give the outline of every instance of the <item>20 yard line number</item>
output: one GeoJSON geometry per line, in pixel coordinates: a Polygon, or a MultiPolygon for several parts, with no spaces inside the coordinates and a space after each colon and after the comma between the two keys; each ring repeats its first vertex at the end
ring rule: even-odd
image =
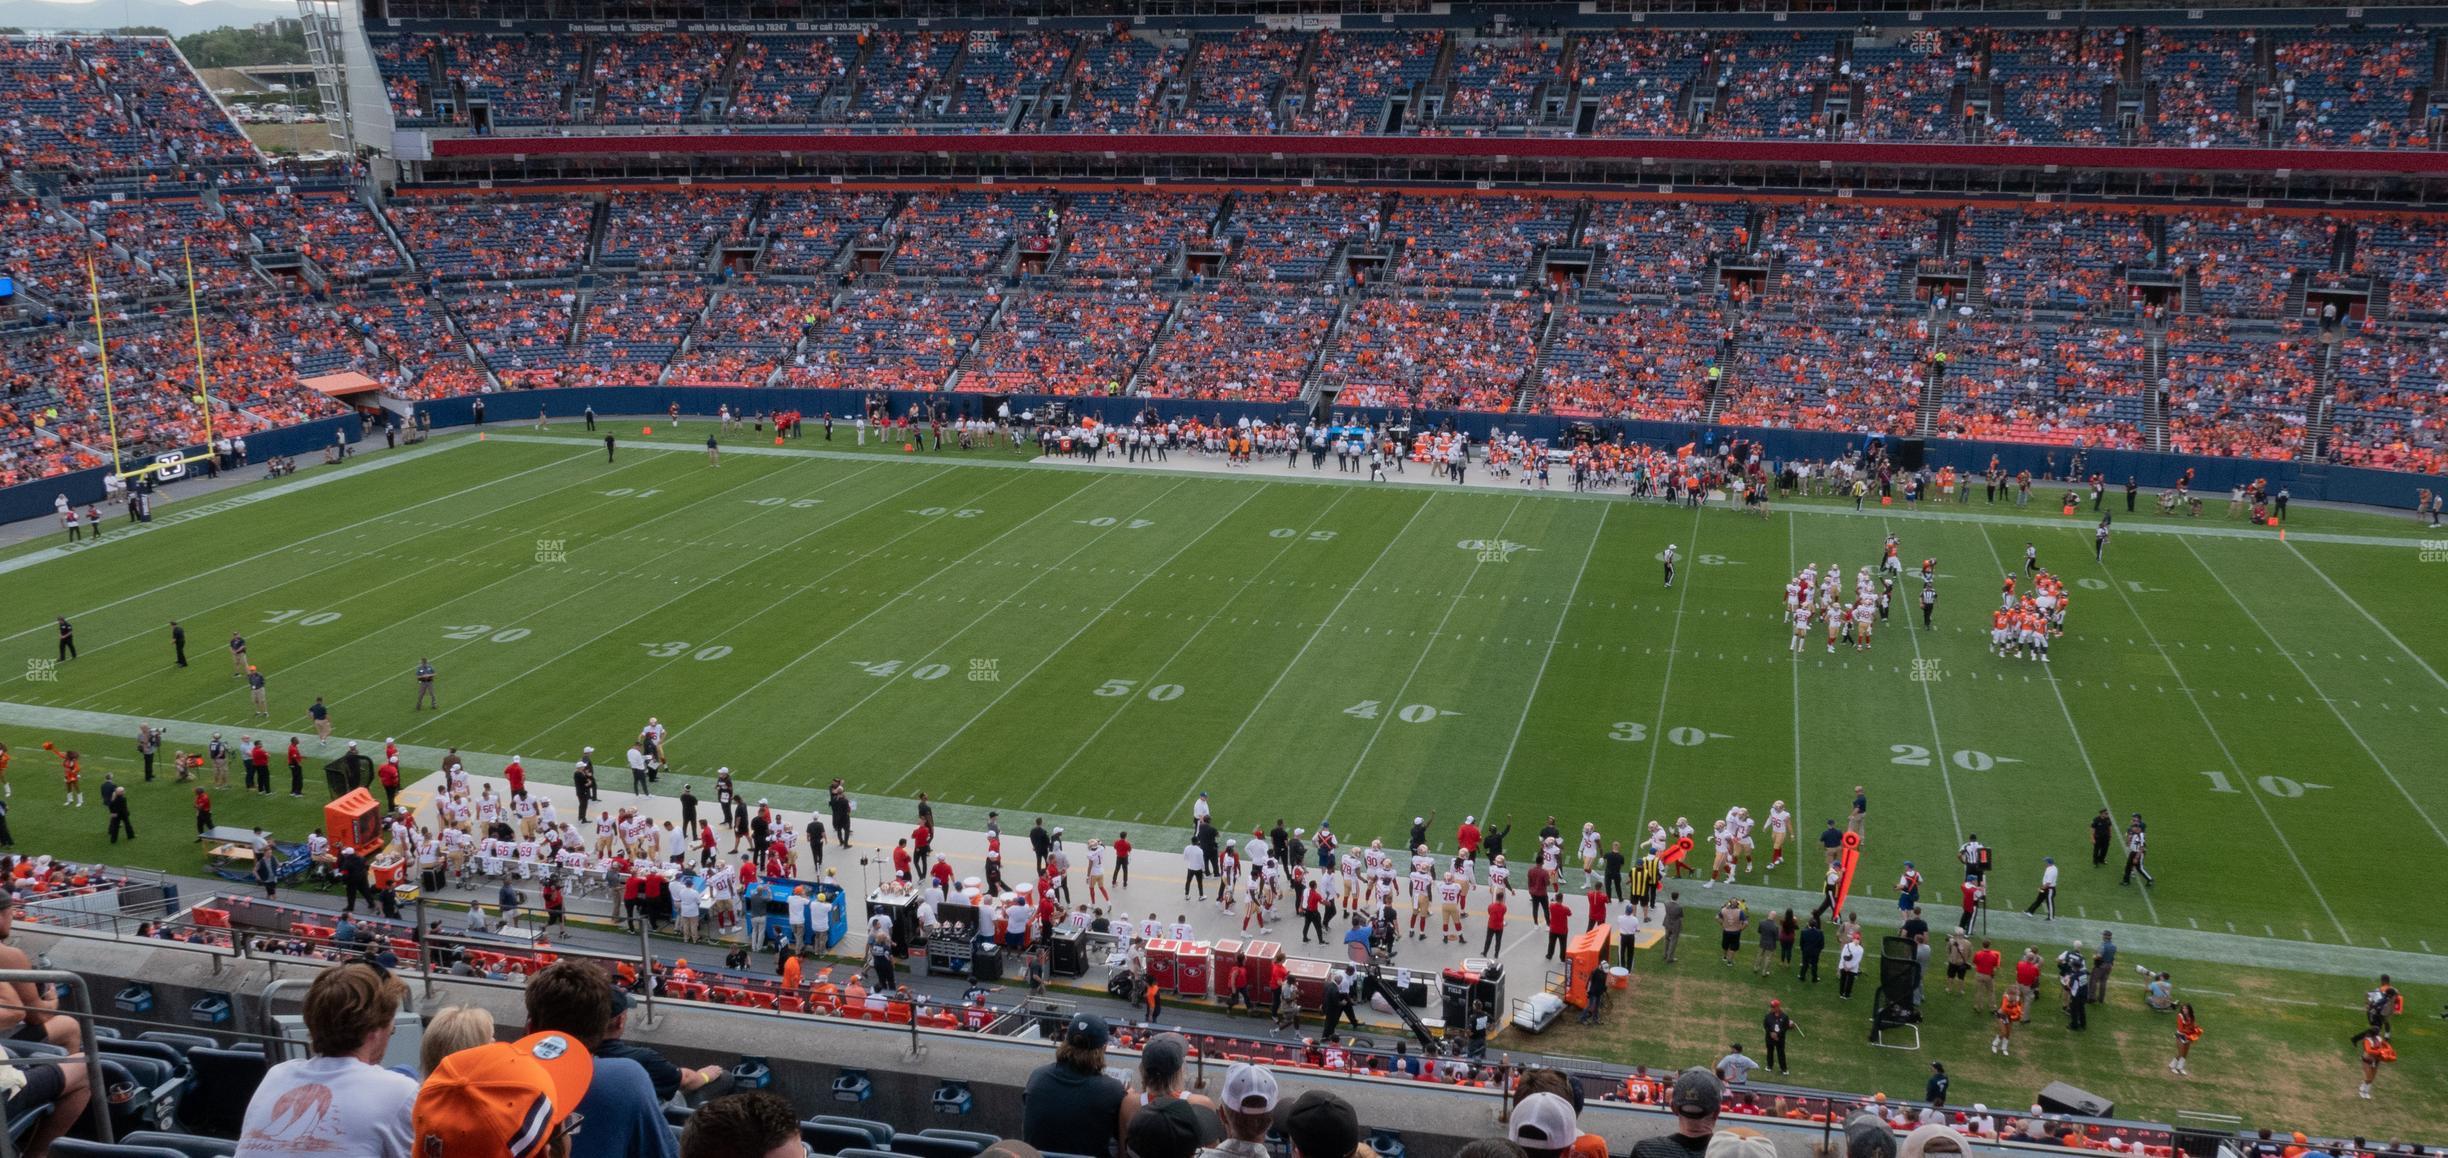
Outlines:
{"type": "Polygon", "coordinates": [[[532,634],[531,629],[523,627],[507,627],[496,630],[493,625],[481,624],[464,625],[445,625],[444,638],[453,640],[470,641],[485,640],[496,643],[510,643],[525,639],[532,634]]]}
{"type": "MultiPolygon", "coordinates": [[[[1698,747],[1710,741],[1732,739],[1731,735],[1708,732],[1700,728],[1688,726],[1678,726],[1667,730],[1663,734],[1668,743],[1684,747],[1698,747]]],[[[1610,740],[1626,743],[1644,742],[1651,738],[1647,724],[1637,721],[1617,721],[1611,725],[1607,735],[1610,740]]]]}
{"type": "MultiPolygon", "coordinates": [[[[2262,775],[2252,782],[2266,795],[2282,799],[2295,799],[2303,797],[2307,790],[2321,790],[2331,787],[2324,784],[2301,782],[2288,777],[2276,775],[2262,775]]],[[[2231,782],[2227,773],[2221,770],[2205,770],[2200,774],[2210,779],[2210,791],[2219,794],[2235,794],[2242,791],[2231,782]]]]}
{"type": "MultiPolygon", "coordinates": [[[[1949,759],[1956,768],[1970,772],[1986,772],[1999,765],[2023,762],[2019,758],[1999,757],[1977,750],[1964,749],[1953,752],[1949,759]]],[[[1888,747],[1892,755],[1891,764],[1912,767],[1933,767],[1933,752],[1927,747],[1914,744],[1895,744],[1888,747]]]]}

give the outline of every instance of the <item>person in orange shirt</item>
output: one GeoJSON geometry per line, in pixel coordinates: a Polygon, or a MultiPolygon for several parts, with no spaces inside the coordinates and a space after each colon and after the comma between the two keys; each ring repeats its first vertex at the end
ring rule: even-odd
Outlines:
{"type": "Polygon", "coordinates": [[[2171,1071],[2180,1075],[2188,1075],[2187,1062],[2191,1045],[2203,1035],[2193,1008],[2189,1002],[2179,1004],[2176,1031],[2178,1043],[2177,1055],[2168,1063],[2171,1071]]]}
{"type": "MultiPolygon", "coordinates": [[[[61,751],[62,771],[65,788],[64,806],[71,804],[81,808],[85,801],[81,786],[81,758],[78,752],[71,750],[61,751]]],[[[50,744],[46,742],[46,748],[51,748],[50,744]]]]}
{"type": "Polygon", "coordinates": [[[781,984],[788,990],[798,990],[802,984],[802,971],[801,958],[796,954],[785,954],[780,971],[781,984]]]}
{"type": "Polygon", "coordinates": [[[2001,1001],[1996,1015],[1997,1027],[1991,1046],[1993,1053],[2010,1056],[2011,1039],[2015,1025],[2024,1017],[2024,1005],[2019,992],[2011,991],[2001,1001]]]}
{"type": "Polygon", "coordinates": [[[2365,1038],[2362,1044],[2361,1058],[2363,1080],[2358,1089],[2358,1097],[2368,1100],[2372,1098],[2372,1088],[2382,1064],[2397,1061],[2397,1054],[2385,1030],[2365,1038]]]}

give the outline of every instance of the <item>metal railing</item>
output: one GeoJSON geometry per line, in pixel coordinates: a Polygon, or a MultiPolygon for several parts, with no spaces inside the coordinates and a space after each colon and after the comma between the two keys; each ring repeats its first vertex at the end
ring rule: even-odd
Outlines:
{"type": "MultiPolygon", "coordinates": [[[[89,1092],[88,1109],[97,1141],[107,1145],[114,1141],[110,1104],[95,1035],[95,1016],[89,986],[83,977],[65,970],[39,969],[0,969],[0,985],[15,984],[51,985],[55,1003],[61,994],[73,994],[73,1007],[64,1011],[55,1008],[47,1010],[10,1002],[0,1002],[0,1008],[70,1017],[77,1023],[83,1051],[62,1056],[29,1055],[10,1058],[7,1064],[20,1067],[48,1064],[85,1066],[89,1092]]],[[[14,1138],[0,1125],[0,1158],[15,1158],[14,1138]]]]}

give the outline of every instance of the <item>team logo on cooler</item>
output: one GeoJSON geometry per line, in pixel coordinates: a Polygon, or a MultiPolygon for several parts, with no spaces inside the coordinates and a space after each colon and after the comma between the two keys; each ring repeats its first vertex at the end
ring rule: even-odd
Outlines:
{"type": "Polygon", "coordinates": [[[1457,542],[1460,549],[1476,553],[1481,562],[1507,562],[1511,554],[1517,551],[1534,551],[1539,549],[1515,542],[1501,539],[1467,539],[1457,542]]]}
{"type": "Polygon", "coordinates": [[[183,478],[186,473],[185,460],[182,453],[173,451],[160,454],[155,457],[156,468],[154,473],[157,478],[166,481],[183,478]]]}

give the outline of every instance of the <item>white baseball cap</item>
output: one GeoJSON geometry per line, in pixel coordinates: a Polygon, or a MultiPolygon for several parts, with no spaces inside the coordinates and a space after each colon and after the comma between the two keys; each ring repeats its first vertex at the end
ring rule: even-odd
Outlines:
{"type": "Polygon", "coordinates": [[[1279,1099],[1279,1087],[1275,1076],[1265,1067],[1248,1063],[1235,1063],[1228,1071],[1221,1090],[1220,1108],[1251,1114],[1266,1114],[1274,1111],[1279,1099]]]}
{"type": "Polygon", "coordinates": [[[1569,1102],[1559,1095],[1542,1092],[1520,1099],[1512,1113],[1508,1138],[1525,1149],[1535,1151],[1561,1151],[1570,1147],[1578,1135],[1577,1118],[1569,1102]]]}

